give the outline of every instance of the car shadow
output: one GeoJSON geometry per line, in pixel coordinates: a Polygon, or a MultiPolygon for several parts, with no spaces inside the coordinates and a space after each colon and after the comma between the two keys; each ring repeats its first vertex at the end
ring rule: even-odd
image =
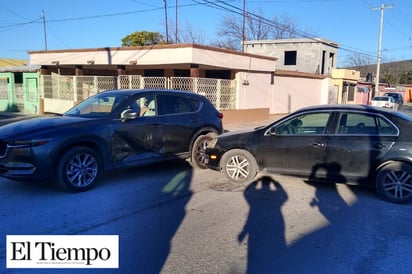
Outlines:
{"type": "MultiPolygon", "coordinates": [[[[55,184],[45,183],[33,183],[5,181],[2,185],[2,191],[10,192],[10,202],[0,210],[0,215],[7,224],[0,229],[0,237],[11,234],[28,235],[34,234],[43,235],[57,234],[62,235],[119,235],[119,269],[113,270],[108,269],[104,270],[95,269],[95,273],[160,273],[169,255],[173,238],[186,215],[186,206],[192,196],[192,192],[190,188],[193,172],[191,167],[186,161],[172,161],[165,163],[108,172],[103,176],[94,189],[84,192],[72,194],[63,192],[55,184]]],[[[56,270],[41,269],[41,273],[55,273],[56,270]]],[[[5,247],[0,247],[0,251],[5,254],[5,247]]],[[[5,262],[5,258],[1,254],[0,258],[5,262]]],[[[0,268],[5,269],[4,265],[0,263],[0,268]]],[[[86,270],[78,273],[90,273],[86,270]]],[[[27,273],[38,273],[34,270],[27,273]]]]}

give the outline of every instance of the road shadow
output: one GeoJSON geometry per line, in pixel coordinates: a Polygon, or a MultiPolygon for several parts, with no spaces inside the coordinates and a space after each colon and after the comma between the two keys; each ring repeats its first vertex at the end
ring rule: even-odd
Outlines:
{"type": "Polygon", "coordinates": [[[247,187],[244,192],[244,196],[250,207],[248,217],[242,230],[238,235],[238,242],[247,243],[247,264],[246,273],[380,273],[385,269],[400,270],[396,273],[406,273],[409,263],[398,264],[404,262],[409,244],[405,243],[406,236],[402,234],[402,226],[409,222],[398,216],[404,216],[409,211],[410,206],[403,208],[398,205],[385,203],[364,188],[342,184],[309,181],[305,184],[313,188],[315,192],[304,197],[299,193],[297,197],[291,192],[286,193],[282,183],[270,177],[263,177],[247,187]],[[307,200],[307,206],[300,204],[297,208],[291,203],[298,198],[307,200]]]}
{"type": "MultiPolygon", "coordinates": [[[[238,242],[246,241],[247,236],[247,273],[335,273],[336,268],[342,273],[354,273],[345,271],[346,261],[341,261],[342,257],[347,257],[350,252],[351,245],[356,244],[356,239],[360,234],[348,235],[348,232],[353,231],[352,225],[365,225],[362,219],[358,220],[358,214],[352,214],[352,209],[340,195],[336,184],[320,182],[318,174],[323,174],[322,180],[330,174],[336,174],[339,166],[332,164],[327,166],[314,166],[311,180],[305,182],[315,188],[315,195],[309,201],[308,207],[313,209],[310,214],[317,215],[316,219],[304,216],[298,219],[294,216],[287,219],[303,223],[308,222],[308,226],[316,225],[310,221],[317,222],[323,218],[325,223],[313,232],[303,233],[301,237],[292,242],[286,240],[286,232],[296,227],[302,228],[302,224],[286,223],[282,208],[289,198],[287,193],[279,182],[267,176],[253,182],[244,190],[244,196],[250,207],[248,217],[243,229],[238,236],[238,242]],[[347,253],[342,256],[341,252],[347,253]],[[312,213],[316,211],[320,214],[312,213]],[[340,233],[343,229],[344,233],[340,233]]],[[[339,177],[340,181],[345,181],[343,177],[339,177]]],[[[301,213],[296,210],[297,215],[301,213]]]]}
{"type": "MultiPolygon", "coordinates": [[[[173,161],[171,162],[109,172],[103,176],[95,188],[89,191],[80,193],[66,193],[48,185],[25,184],[21,183],[2,186],[2,190],[9,191],[15,197],[10,197],[9,201],[13,201],[13,205],[5,204],[0,210],[0,215],[7,224],[0,229],[0,235],[42,235],[119,235],[119,269],[92,269],[96,273],[160,273],[169,255],[172,241],[186,214],[186,206],[193,194],[190,188],[193,172],[189,164],[185,161],[173,161]],[[21,203],[17,202],[17,194],[22,199],[21,203]]],[[[23,273],[90,273],[90,269],[25,269],[23,273]]],[[[0,263],[0,269],[5,269],[5,247],[0,247],[2,263],[0,263]]],[[[22,273],[20,269],[9,269],[6,273],[22,273]]]]}
{"type": "Polygon", "coordinates": [[[120,218],[101,228],[103,233],[113,233],[119,235],[120,259],[120,265],[119,272],[124,273],[160,273],[170,253],[172,240],[186,215],[186,206],[193,194],[190,188],[193,172],[189,164],[184,161],[173,161],[137,168],[122,170],[110,173],[103,184],[114,188],[119,184],[128,184],[131,192],[124,193],[122,199],[117,201],[111,201],[115,208],[128,207],[124,214],[119,214],[120,218]],[[110,186],[114,178],[120,181],[110,186]]]}
{"type": "Polygon", "coordinates": [[[247,273],[266,273],[266,270],[273,269],[272,265],[273,259],[285,252],[286,247],[285,236],[285,225],[281,211],[282,205],[286,202],[288,198],[287,194],[278,182],[269,177],[265,176],[260,179],[253,182],[245,189],[244,196],[249,205],[249,212],[247,220],[242,230],[238,236],[238,241],[241,242],[247,241],[248,250],[247,267],[247,273]]]}

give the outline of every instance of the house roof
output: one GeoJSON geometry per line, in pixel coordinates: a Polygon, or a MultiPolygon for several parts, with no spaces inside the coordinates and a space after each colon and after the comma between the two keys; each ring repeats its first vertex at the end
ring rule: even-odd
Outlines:
{"type": "Polygon", "coordinates": [[[37,65],[26,65],[22,66],[16,66],[0,67],[0,72],[38,72],[41,68],[41,66],[37,65]]]}
{"type": "Polygon", "coordinates": [[[25,65],[27,64],[27,60],[13,59],[0,59],[0,67],[13,66],[18,66],[25,65]]]}
{"type": "Polygon", "coordinates": [[[339,47],[338,43],[322,38],[292,38],[290,39],[284,39],[264,40],[256,40],[244,41],[245,46],[246,45],[263,44],[287,44],[306,43],[317,43],[324,44],[330,46],[330,47],[339,48],[339,47]]]}
{"type": "Polygon", "coordinates": [[[327,75],[317,74],[303,72],[284,70],[276,70],[275,73],[276,76],[285,77],[297,77],[301,78],[320,79],[324,79],[329,77],[327,75]]]}
{"type": "Polygon", "coordinates": [[[33,51],[29,51],[30,59],[30,64],[35,65],[130,65],[142,66],[155,65],[161,65],[166,67],[171,65],[175,67],[182,64],[197,64],[204,68],[227,69],[232,69],[250,71],[275,71],[276,62],[277,58],[253,54],[207,46],[194,44],[173,44],[171,45],[158,45],[135,47],[115,47],[61,50],[33,51]]]}

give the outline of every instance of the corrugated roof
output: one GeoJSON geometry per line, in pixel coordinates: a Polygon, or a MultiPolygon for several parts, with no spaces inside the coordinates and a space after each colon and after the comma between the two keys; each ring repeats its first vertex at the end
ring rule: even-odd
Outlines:
{"type": "Polygon", "coordinates": [[[24,65],[20,66],[10,66],[0,67],[0,72],[36,72],[40,70],[41,66],[39,65],[24,65]]]}
{"type": "Polygon", "coordinates": [[[0,67],[14,66],[18,66],[27,65],[27,60],[13,59],[0,59],[0,67]]]}

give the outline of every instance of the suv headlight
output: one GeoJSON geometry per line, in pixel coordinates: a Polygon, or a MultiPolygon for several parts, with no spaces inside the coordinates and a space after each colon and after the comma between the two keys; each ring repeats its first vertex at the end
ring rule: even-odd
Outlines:
{"type": "Polygon", "coordinates": [[[21,148],[39,146],[44,145],[50,141],[50,139],[34,139],[30,140],[19,140],[8,142],[8,147],[11,148],[21,148]]]}

